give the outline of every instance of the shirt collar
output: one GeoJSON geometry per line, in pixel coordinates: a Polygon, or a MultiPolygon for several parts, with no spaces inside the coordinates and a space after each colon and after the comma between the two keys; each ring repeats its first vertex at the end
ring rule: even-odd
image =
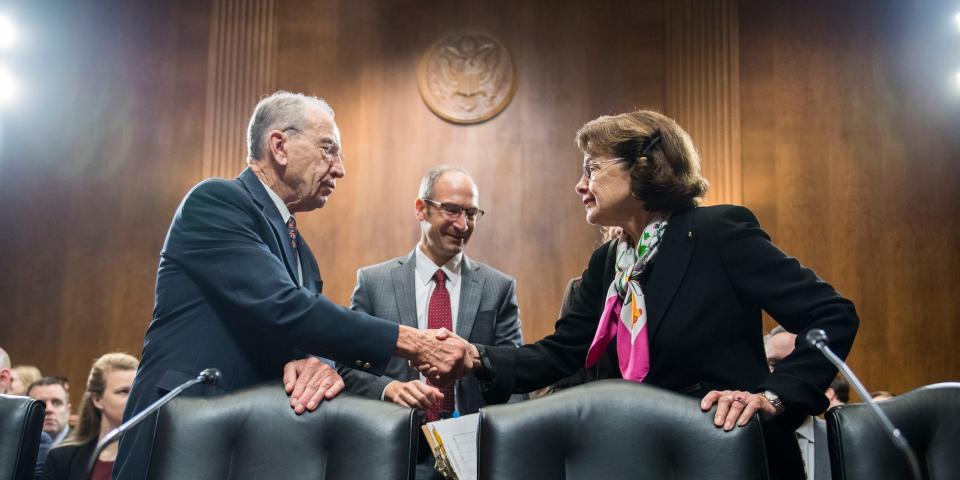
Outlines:
{"type": "Polygon", "coordinates": [[[808,416],[798,429],[797,427],[796,433],[811,442],[815,442],[814,433],[814,416],[808,416]]]}
{"type": "Polygon", "coordinates": [[[281,198],[265,183],[258,177],[257,177],[260,182],[264,187],[267,191],[268,195],[274,203],[279,212],[284,223],[288,223],[290,218],[292,215],[281,198]]]}
{"type": "Polygon", "coordinates": [[[415,249],[415,268],[419,273],[421,279],[426,286],[433,278],[433,276],[438,268],[442,268],[451,287],[455,286],[460,279],[463,254],[459,253],[441,267],[436,265],[422,250],[421,243],[415,249]]]}

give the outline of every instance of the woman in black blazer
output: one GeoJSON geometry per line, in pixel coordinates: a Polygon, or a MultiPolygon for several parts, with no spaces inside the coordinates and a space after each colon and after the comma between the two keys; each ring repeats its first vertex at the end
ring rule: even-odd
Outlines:
{"type": "Polygon", "coordinates": [[[61,445],[49,451],[46,461],[43,479],[51,480],[109,480],[117,450],[116,442],[105,449],[98,458],[91,476],[87,477],[87,469],[97,443],[107,433],[120,425],[126,402],[139,362],[135,357],[122,353],[107,353],[96,360],[92,366],[79,415],[79,423],[73,434],[61,445]]]}
{"type": "Polygon", "coordinates": [[[670,118],[651,111],[639,111],[615,116],[605,116],[589,122],[577,133],[576,141],[584,155],[583,175],[576,186],[590,224],[621,228],[622,234],[594,251],[580,283],[556,324],[556,331],[538,342],[517,348],[479,347],[472,352],[478,357],[482,391],[489,403],[503,402],[513,393],[524,393],[545,387],[582,369],[589,379],[621,377],[701,398],[702,410],[718,404],[714,425],[727,430],[746,424],[755,412],[763,418],[773,478],[803,478],[802,462],[792,433],[805,417],[823,412],[829,404],[823,392],[837,373],[832,365],[802,341],[772,374],[767,367],[762,341],[762,309],[802,340],[806,332],[819,327],[828,333],[831,348],[844,358],[849,351],[859,323],[853,304],[815,274],[774,246],[750,210],[737,206],[698,207],[708,185],[700,174],[699,157],[687,133],[670,118]]]}

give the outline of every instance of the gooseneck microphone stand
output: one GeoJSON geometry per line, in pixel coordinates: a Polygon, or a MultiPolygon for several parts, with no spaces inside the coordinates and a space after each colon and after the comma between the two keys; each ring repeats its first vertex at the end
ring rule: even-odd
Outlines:
{"type": "Polygon", "coordinates": [[[92,474],[99,456],[105,447],[114,442],[119,440],[125,433],[162,407],[185,390],[199,383],[210,385],[215,385],[221,380],[221,373],[219,369],[213,368],[209,368],[200,372],[196,377],[178,386],[156,401],[145,409],[116,428],[107,433],[97,444],[93,454],[87,466],[87,474],[85,478],[89,478],[92,474]]]}
{"type": "Polygon", "coordinates": [[[880,423],[882,428],[894,445],[907,459],[914,480],[922,480],[921,468],[918,459],[904,436],[893,424],[887,415],[881,410],[876,402],[846,363],[835,354],[827,345],[828,339],[823,329],[812,329],[806,335],[806,342],[817,349],[835,366],[854,388],[858,395],[863,399],[880,423]]]}

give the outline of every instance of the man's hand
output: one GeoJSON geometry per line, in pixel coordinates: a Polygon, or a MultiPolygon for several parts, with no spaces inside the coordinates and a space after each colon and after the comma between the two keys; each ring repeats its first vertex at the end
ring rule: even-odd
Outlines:
{"type": "Polygon", "coordinates": [[[710,409],[715,402],[718,406],[714,421],[715,426],[722,427],[726,431],[732,430],[735,425],[746,426],[753,414],[759,412],[763,420],[768,420],[777,414],[776,408],[762,395],[743,391],[718,391],[714,390],[705,395],[701,402],[701,409],[705,411],[710,409]]]}
{"type": "Polygon", "coordinates": [[[284,367],[283,383],[286,393],[291,396],[290,404],[298,415],[306,411],[314,411],[324,399],[328,400],[332,399],[342,391],[345,385],[341,377],[334,368],[314,357],[288,362],[284,367]]]}
{"type": "Polygon", "coordinates": [[[421,331],[407,326],[401,326],[397,344],[397,356],[408,359],[413,366],[422,372],[428,372],[427,376],[434,385],[442,386],[463,376],[474,368],[472,357],[468,355],[468,344],[445,329],[421,331]]]}
{"type": "Polygon", "coordinates": [[[384,398],[389,401],[396,403],[402,406],[423,410],[427,410],[440,402],[444,397],[440,390],[419,380],[414,380],[406,382],[394,381],[388,384],[384,392],[384,398]]]}

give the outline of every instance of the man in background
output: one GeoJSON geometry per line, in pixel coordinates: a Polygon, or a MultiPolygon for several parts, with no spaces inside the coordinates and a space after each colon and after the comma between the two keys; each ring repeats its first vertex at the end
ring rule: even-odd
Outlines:
{"type": "MultiPolygon", "coordinates": [[[[0,394],[7,395],[12,395],[11,390],[12,377],[11,374],[11,361],[7,352],[2,348],[0,348],[0,394]]],[[[53,442],[51,436],[45,432],[41,432],[41,437],[34,470],[34,478],[40,478],[43,473],[43,468],[45,464],[47,454],[53,442]]]]}
{"type": "Polygon", "coordinates": [[[30,385],[27,390],[27,396],[45,402],[45,413],[43,431],[49,434],[53,439],[53,446],[60,445],[69,433],[70,429],[68,422],[71,410],[71,405],[69,399],[68,387],[63,379],[48,376],[44,377],[30,385]]]}
{"type": "MultiPolygon", "coordinates": [[[[418,197],[414,203],[416,217],[420,224],[421,237],[411,253],[379,264],[359,269],[351,309],[421,330],[446,328],[472,343],[519,346],[523,344],[517,305],[514,279],[491,267],[471,259],[463,252],[484,213],[479,207],[479,194],[475,182],[464,168],[442,165],[429,170],[421,181],[418,197]]],[[[346,365],[339,368],[348,391],[424,411],[427,422],[449,417],[455,411],[465,414],[475,413],[485,404],[476,378],[471,375],[445,386],[432,385],[402,358],[393,357],[382,376],[378,377],[346,365]]],[[[423,444],[417,468],[417,479],[440,478],[433,466],[434,458],[423,444]]]]}
{"type": "MultiPolygon", "coordinates": [[[[796,431],[797,441],[801,452],[807,480],[828,480],[832,478],[825,421],[813,416],[808,416],[796,431]]],[[[797,336],[778,325],[769,332],[764,338],[764,347],[770,372],[775,370],[777,363],[794,351],[797,336]]]]}

